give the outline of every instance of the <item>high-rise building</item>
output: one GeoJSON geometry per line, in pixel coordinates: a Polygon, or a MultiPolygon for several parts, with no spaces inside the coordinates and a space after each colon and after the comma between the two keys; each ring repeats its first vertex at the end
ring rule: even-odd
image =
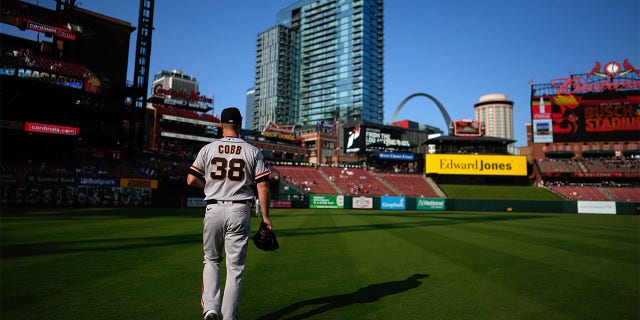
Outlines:
{"type": "Polygon", "coordinates": [[[301,0],[280,11],[277,15],[278,25],[258,35],[256,62],[256,102],[254,128],[259,130],[263,122],[270,121],[283,124],[314,125],[323,120],[331,121],[337,119],[344,121],[362,120],[379,124],[383,123],[383,0],[301,0]]]}
{"type": "Polygon", "coordinates": [[[513,101],[508,100],[506,95],[502,94],[489,94],[481,97],[478,102],[474,104],[474,107],[476,120],[479,120],[483,124],[485,136],[497,137],[507,139],[514,139],[513,116],[513,101]]]}
{"type": "Polygon", "coordinates": [[[255,92],[255,88],[251,88],[247,90],[246,95],[244,119],[243,127],[246,128],[252,128],[254,120],[254,112],[255,92]]]}
{"type": "MultiPolygon", "coordinates": [[[[169,88],[177,92],[181,92],[189,94],[192,92],[198,92],[198,83],[195,77],[188,76],[178,69],[171,71],[162,70],[154,75],[153,86],[155,88],[157,84],[162,84],[163,88],[169,88]]],[[[172,95],[167,95],[170,97],[172,95]]]]}
{"type": "Polygon", "coordinates": [[[157,103],[187,108],[197,111],[207,112],[213,108],[209,105],[213,103],[213,99],[200,94],[199,89],[199,85],[195,77],[187,75],[182,71],[176,69],[172,71],[161,70],[155,74],[152,84],[152,93],[149,101],[153,103],[157,103]]]}
{"type": "Polygon", "coordinates": [[[256,71],[254,93],[253,123],[247,127],[256,130],[263,130],[269,122],[288,125],[296,123],[298,111],[297,105],[299,100],[298,83],[298,76],[299,64],[294,61],[297,55],[297,49],[295,39],[296,32],[284,26],[276,26],[258,35],[256,55],[256,71]]]}

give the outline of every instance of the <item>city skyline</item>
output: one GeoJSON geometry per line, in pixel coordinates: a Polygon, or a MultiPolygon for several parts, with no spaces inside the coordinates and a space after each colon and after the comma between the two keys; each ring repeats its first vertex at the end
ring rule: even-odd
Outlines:
{"type": "Polygon", "coordinates": [[[383,68],[384,47],[383,0],[356,0],[320,1],[304,0],[278,12],[277,25],[259,34],[256,52],[255,111],[257,115],[251,125],[251,129],[262,130],[270,122],[286,125],[316,125],[321,122],[362,120],[373,123],[383,124],[383,68]]]}
{"type": "MultiPolygon", "coordinates": [[[[427,2],[416,0],[386,1],[384,5],[385,50],[384,67],[384,123],[388,123],[392,114],[403,99],[417,92],[424,92],[437,98],[447,108],[452,120],[474,118],[474,106],[484,94],[503,93],[514,103],[514,125],[516,146],[526,145],[525,123],[530,122],[530,83],[547,83],[556,78],[566,78],[572,73],[588,73],[596,62],[622,61],[628,58],[633,65],[640,65],[640,27],[638,23],[640,3],[630,0],[617,0],[605,4],[595,0],[518,2],[500,1],[427,2]]],[[[163,70],[179,69],[198,78],[201,94],[214,98],[215,113],[228,106],[236,106],[244,110],[247,90],[252,87],[255,74],[255,45],[257,35],[276,23],[275,14],[295,2],[288,0],[261,1],[257,0],[204,2],[187,0],[180,2],[155,2],[153,43],[151,47],[150,74],[163,70]]],[[[105,1],[83,0],[80,7],[137,25],[139,2],[124,0],[105,1]]],[[[445,124],[435,105],[426,99],[413,99],[404,106],[396,120],[406,119],[446,129],[445,124]]],[[[133,69],[135,33],[131,37],[129,70],[133,69]]],[[[56,2],[40,0],[40,5],[51,6],[56,2]]],[[[127,79],[133,79],[131,70],[127,79]]]]}

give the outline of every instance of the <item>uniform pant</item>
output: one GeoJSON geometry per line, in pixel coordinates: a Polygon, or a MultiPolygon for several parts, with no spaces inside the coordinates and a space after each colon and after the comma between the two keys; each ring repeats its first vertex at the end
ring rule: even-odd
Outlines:
{"type": "Polygon", "coordinates": [[[213,310],[217,313],[221,310],[222,319],[227,320],[236,319],[241,296],[243,275],[250,231],[250,209],[248,204],[225,202],[219,202],[215,204],[208,204],[205,212],[203,236],[204,260],[202,298],[203,311],[213,310]],[[220,265],[226,252],[226,280],[222,300],[220,285],[220,265]]]}

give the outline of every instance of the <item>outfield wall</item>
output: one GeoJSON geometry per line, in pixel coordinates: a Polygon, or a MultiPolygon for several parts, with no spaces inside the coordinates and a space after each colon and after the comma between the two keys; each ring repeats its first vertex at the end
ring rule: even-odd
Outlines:
{"type": "MultiPolygon", "coordinates": [[[[129,178],[124,186],[121,179],[118,184],[110,180],[108,185],[103,178],[97,183],[78,185],[74,179],[62,185],[58,180],[55,184],[48,181],[24,184],[1,183],[2,197],[0,202],[2,206],[88,207],[196,207],[202,205],[202,191],[179,183],[161,183],[157,189],[154,181],[147,179],[136,179],[141,183],[133,184],[129,178]]],[[[618,214],[633,215],[640,214],[640,203],[632,202],[597,201],[564,201],[518,200],[457,199],[437,198],[409,198],[400,196],[366,197],[358,197],[338,195],[315,195],[281,194],[279,198],[272,200],[272,208],[329,208],[393,210],[442,211],[485,211],[561,213],[618,214]]]]}
{"type": "Polygon", "coordinates": [[[309,195],[309,208],[330,208],[392,210],[444,211],[487,211],[561,213],[623,214],[634,215],[640,213],[640,203],[628,202],[600,201],[556,201],[534,200],[501,200],[467,199],[428,198],[384,197],[358,197],[335,195],[309,195]]]}

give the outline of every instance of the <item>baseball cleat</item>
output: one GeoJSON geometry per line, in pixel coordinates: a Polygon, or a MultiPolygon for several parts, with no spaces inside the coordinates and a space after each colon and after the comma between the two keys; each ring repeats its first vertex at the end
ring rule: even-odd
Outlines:
{"type": "Polygon", "coordinates": [[[218,319],[217,314],[212,310],[210,310],[206,312],[204,316],[204,320],[216,320],[218,319]]]}

